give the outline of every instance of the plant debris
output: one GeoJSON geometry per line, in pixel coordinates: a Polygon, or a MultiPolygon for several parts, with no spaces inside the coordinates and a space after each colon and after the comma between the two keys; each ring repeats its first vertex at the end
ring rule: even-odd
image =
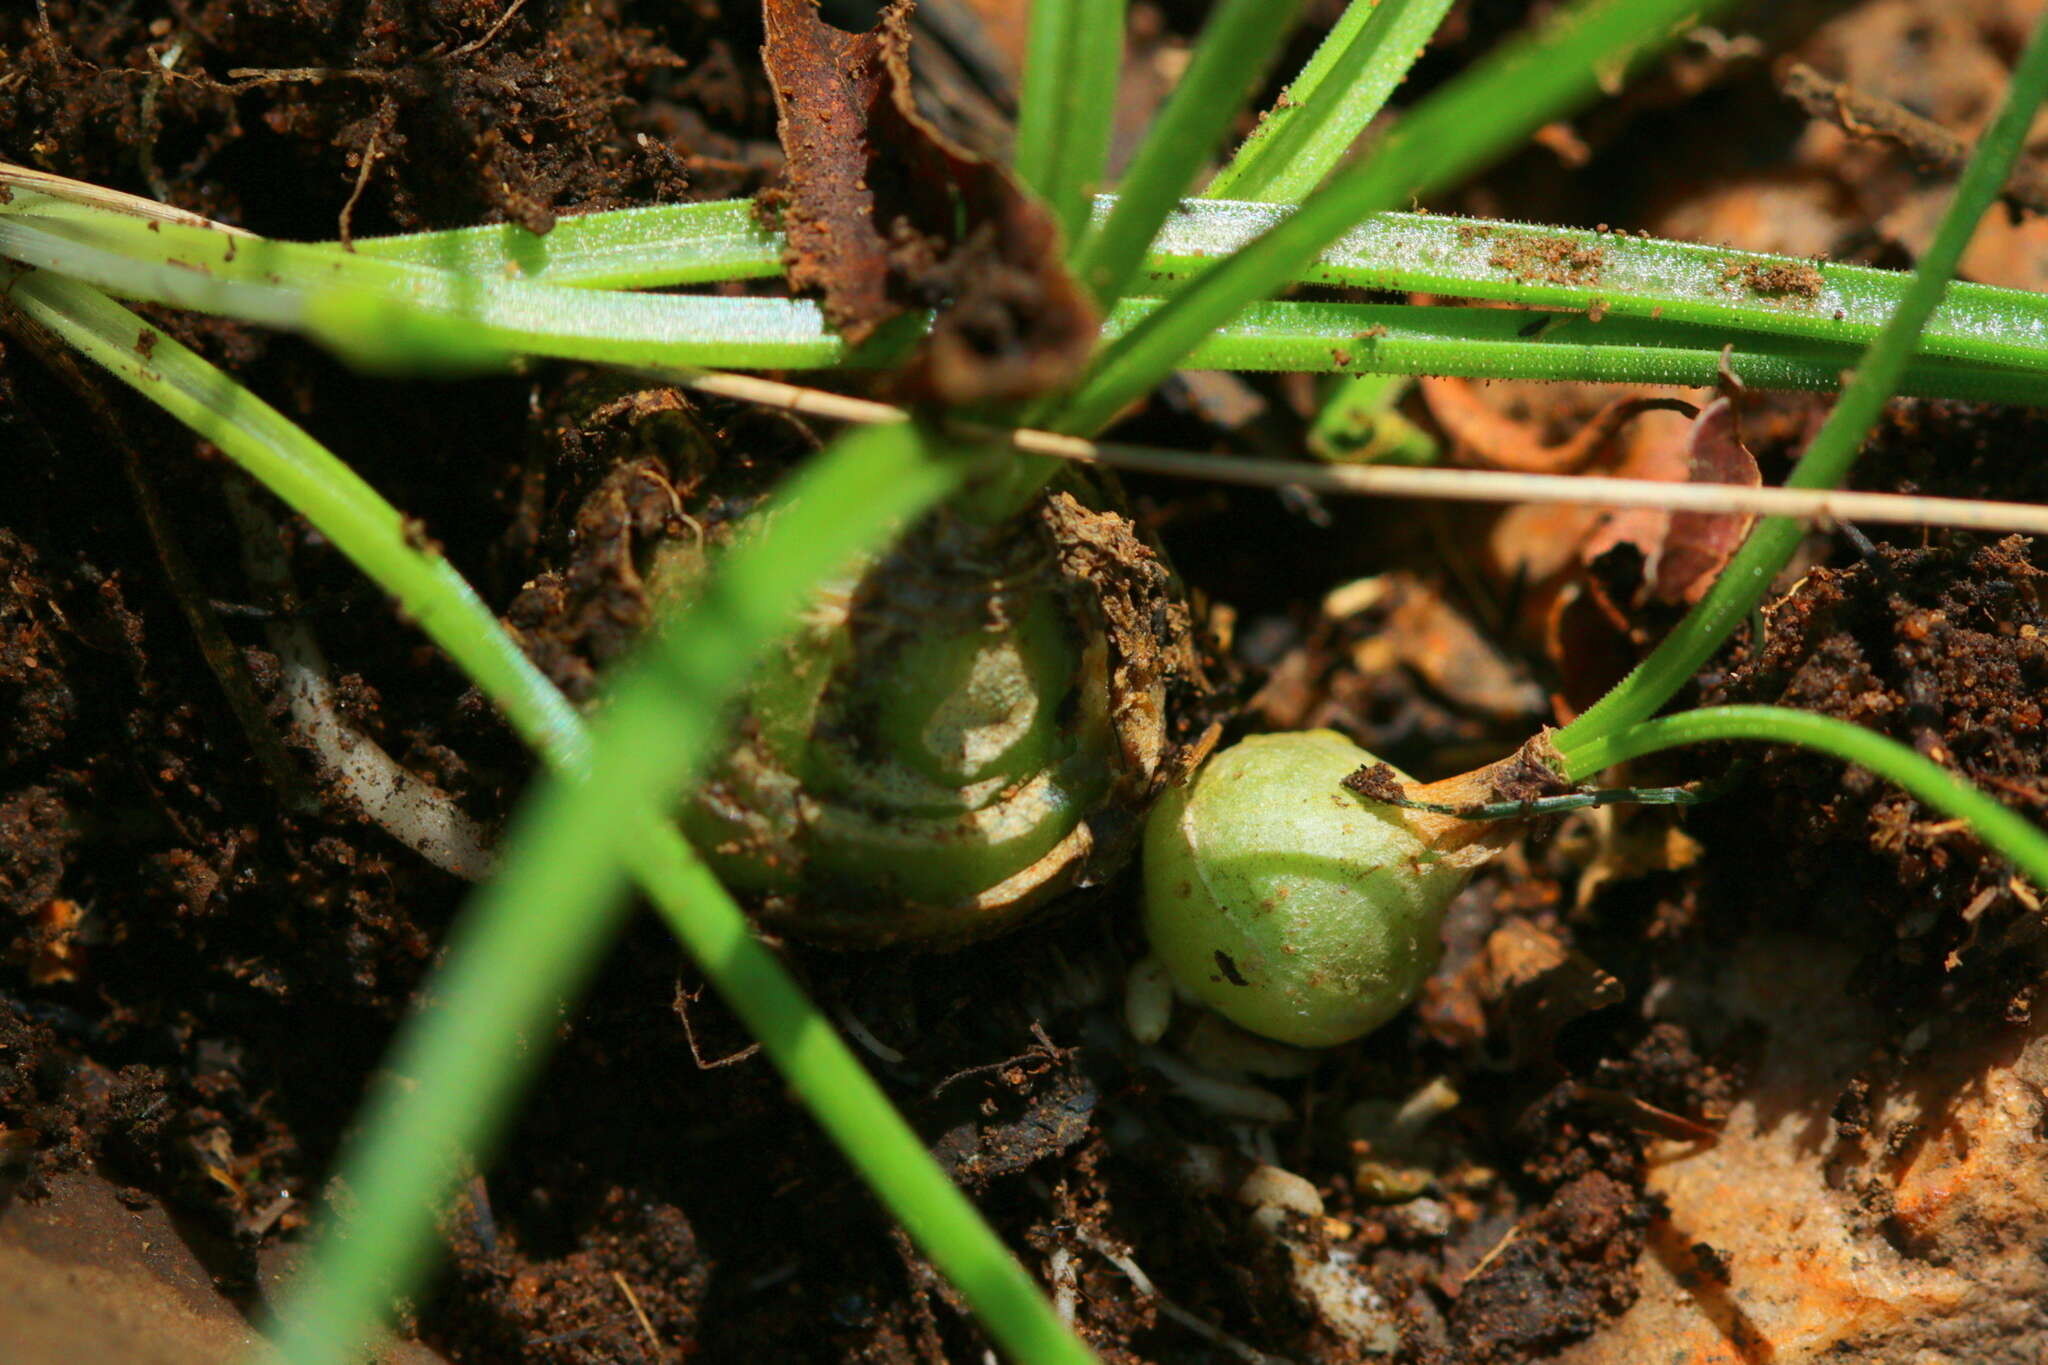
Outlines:
{"type": "Polygon", "coordinates": [[[1698,411],[1693,403],[1665,395],[1631,395],[1615,398],[1603,406],[1561,443],[1542,445],[1539,433],[1497,411],[1481,397],[1471,380],[1428,376],[1417,381],[1432,416],[1454,442],[1461,458],[1481,466],[1527,473],[1573,474],[1593,464],[1606,454],[1625,424],[1640,413],[1670,410],[1692,416],[1698,411]]]}
{"type": "Polygon", "coordinates": [[[1523,918],[1509,919],[1489,936],[1479,954],[1456,976],[1431,995],[1430,1010],[1440,1036],[1451,1042],[1446,1023],[1456,1020],[1455,1041],[1472,1048],[1491,1041],[1490,1053],[1500,1064],[1517,1068],[1545,1061],[1562,1027],[1585,1014],[1620,1002],[1626,993],[1620,982],[1584,954],[1562,943],[1555,935],[1523,918]]]}
{"type": "MultiPolygon", "coordinates": [[[[1969,143],[1938,123],[1885,98],[1857,90],[1846,83],[1829,79],[1804,62],[1786,61],[1777,72],[1778,87],[1812,117],[1836,123],[1851,136],[1888,142],[1900,148],[1919,166],[1959,172],[1972,150],[1969,143]]],[[[2048,175],[2038,163],[2023,159],[2016,165],[2005,191],[2010,203],[2039,213],[2048,211],[2048,175]]]]}
{"type": "Polygon", "coordinates": [[[855,346],[910,309],[937,309],[933,329],[896,384],[905,400],[962,405],[1029,398],[1052,390],[1079,374],[1096,336],[1097,318],[1089,299],[1063,267],[1059,228],[1048,211],[1022,190],[1007,170],[945,139],[915,108],[908,68],[910,0],[894,0],[868,32],[850,35],[825,23],[812,0],[767,0],[764,60],[774,88],[788,163],[788,191],[783,213],[790,282],[822,293],[827,316],[855,346]]]}
{"type": "MultiPolygon", "coordinates": [[[[1745,539],[1755,518],[1751,516],[1680,511],[1670,513],[1655,557],[1650,588],[1658,599],[1671,604],[1697,602],[1745,539]]],[[[1735,400],[1722,396],[1700,411],[1690,430],[1687,446],[1687,477],[1690,482],[1760,487],[1762,480],[1755,458],[1741,442],[1735,400]]]]}

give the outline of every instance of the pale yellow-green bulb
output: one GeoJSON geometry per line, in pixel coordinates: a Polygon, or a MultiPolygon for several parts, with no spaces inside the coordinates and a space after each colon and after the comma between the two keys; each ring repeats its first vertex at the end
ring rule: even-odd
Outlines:
{"type": "Polygon", "coordinates": [[[1379,1026],[1413,1000],[1439,959],[1443,912],[1485,858],[1472,849],[1446,855],[1431,845],[1441,821],[1362,798],[1340,785],[1345,777],[1377,760],[1333,731],[1253,736],[1211,757],[1191,781],[1164,794],[1149,816],[1144,846],[1145,914],[1152,947],[1182,990],[1251,1032],[1299,1046],[1327,1046],[1355,1038],[1379,1026]]]}

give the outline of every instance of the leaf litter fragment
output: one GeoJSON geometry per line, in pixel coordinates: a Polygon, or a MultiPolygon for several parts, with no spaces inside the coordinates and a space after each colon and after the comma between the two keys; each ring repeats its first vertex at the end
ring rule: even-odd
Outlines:
{"type": "Polygon", "coordinates": [[[774,90],[788,167],[783,209],[788,274],[795,288],[822,293],[826,316],[856,346],[893,318],[914,309],[937,309],[933,330],[894,382],[904,401],[960,405],[1021,400],[1052,391],[1074,378],[1088,358],[1099,324],[1093,306],[1064,268],[1061,233],[1052,215],[1001,167],[945,139],[914,107],[908,61],[910,0],[894,0],[866,33],[847,33],[822,21],[812,0],[766,0],[764,62],[774,90]]]}

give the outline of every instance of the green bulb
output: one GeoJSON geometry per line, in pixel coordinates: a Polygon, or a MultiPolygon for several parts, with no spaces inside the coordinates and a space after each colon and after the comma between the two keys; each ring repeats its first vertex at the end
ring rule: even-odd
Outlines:
{"type": "Polygon", "coordinates": [[[1148,817],[1144,847],[1145,915],[1152,946],[1181,989],[1247,1030],[1302,1047],[1346,1042],[1379,1026],[1414,999],[1441,955],[1439,928],[1446,907],[1493,852],[1492,840],[1472,840],[1472,826],[1363,799],[1341,785],[1343,778],[1378,760],[1333,731],[1253,736],[1213,756],[1191,781],[1164,794],[1148,817]]]}
{"type": "MultiPolygon", "coordinates": [[[[814,941],[873,947],[902,941],[941,948],[1006,930],[1069,890],[1102,883],[1135,851],[1143,811],[1180,752],[1167,723],[1171,704],[1190,708],[1207,694],[1179,586],[1122,520],[1063,490],[995,527],[943,510],[816,600],[801,629],[764,666],[734,717],[732,745],[708,771],[679,817],[691,841],[726,883],[757,894],[764,919],[814,941]]],[[[669,592],[695,592],[706,563],[700,553],[650,571],[650,583],[669,592]]]]}

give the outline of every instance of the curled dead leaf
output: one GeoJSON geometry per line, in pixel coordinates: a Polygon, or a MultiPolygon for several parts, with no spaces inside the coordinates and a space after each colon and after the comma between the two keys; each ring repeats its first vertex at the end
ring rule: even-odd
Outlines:
{"type": "Polygon", "coordinates": [[[1691,416],[1697,412],[1696,405],[1674,397],[1633,395],[1613,399],[1594,412],[1569,438],[1555,445],[1543,444],[1540,433],[1531,425],[1504,414],[1485,401],[1471,381],[1461,378],[1425,377],[1417,381],[1431,415],[1453,441],[1464,461],[1486,467],[1528,473],[1574,473],[1596,462],[1632,418],[1650,411],[1675,411],[1691,416]]]}
{"type": "Polygon", "coordinates": [[[812,0],[765,0],[763,60],[775,93],[789,176],[783,218],[791,283],[822,294],[827,318],[856,346],[884,324],[912,309],[937,309],[932,331],[897,379],[897,396],[907,401],[962,405],[1023,399],[1047,392],[1071,380],[1086,362],[1099,323],[1092,303],[1063,267],[1060,231],[1051,214],[1000,167],[943,138],[915,109],[908,68],[910,0],[894,0],[867,33],[850,34],[823,22],[812,0]]]}
{"type": "MultiPolygon", "coordinates": [[[[1738,548],[1755,520],[1754,516],[1692,512],[1671,513],[1653,575],[1653,590],[1659,599],[1672,604],[1696,602],[1738,548]]],[[[1688,479],[1694,483],[1719,483],[1750,487],[1762,486],[1757,463],[1740,438],[1737,409],[1731,398],[1721,396],[1702,409],[1692,425],[1688,441],[1688,479]]]]}
{"type": "MultiPolygon", "coordinates": [[[[1672,605],[1697,599],[1740,544],[1755,518],[1744,514],[1679,512],[1633,509],[1609,516],[1582,546],[1582,562],[1589,566],[1622,544],[1632,545],[1641,555],[1643,586],[1649,596],[1672,605]]],[[[1725,483],[1757,488],[1762,481],[1755,461],[1738,437],[1736,408],[1729,398],[1721,396],[1700,410],[1685,432],[1683,442],[1649,451],[1626,471],[1631,477],[1700,483],[1725,483]]]]}
{"type": "MultiPolygon", "coordinates": [[[[1755,518],[1749,515],[1628,509],[1602,516],[1580,543],[1578,573],[1562,585],[1551,602],[1545,643],[1561,677],[1560,717],[1575,714],[1620,678],[1647,643],[1637,615],[1653,603],[1675,606],[1693,603],[1707,590],[1747,535],[1755,518]]],[[[1638,444],[1620,472],[1635,478],[1761,486],[1757,463],[1739,438],[1737,405],[1724,395],[1706,405],[1686,428],[1682,441],[1666,440],[1638,444]]]]}

